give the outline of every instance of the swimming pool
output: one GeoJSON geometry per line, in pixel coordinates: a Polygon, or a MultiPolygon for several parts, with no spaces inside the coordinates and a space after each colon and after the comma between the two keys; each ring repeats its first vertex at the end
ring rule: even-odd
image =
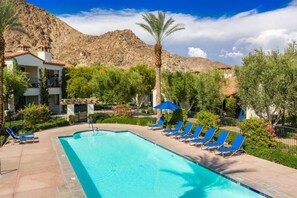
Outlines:
{"type": "Polygon", "coordinates": [[[72,137],[63,137],[59,138],[62,145],[74,169],[85,192],[88,197],[160,197],[164,198],[171,197],[182,197],[186,198],[199,197],[226,197],[230,198],[235,197],[262,197],[261,195],[203,167],[135,135],[129,132],[116,133],[105,131],[101,131],[96,134],[89,132],[77,133],[72,137]]]}

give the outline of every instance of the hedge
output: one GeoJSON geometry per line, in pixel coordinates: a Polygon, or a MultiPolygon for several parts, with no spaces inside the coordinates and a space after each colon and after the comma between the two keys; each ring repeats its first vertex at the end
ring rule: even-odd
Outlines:
{"type": "Polygon", "coordinates": [[[68,126],[69,124],[70,123],[66,120],[62,118],[58,117],[54,118],[52,118],[48,121],[43,123],[37,124],[36,123],[33,127],[25,128],[24,128],[22,120],[17,121],[9,122],[5,124],[6,127],[10,126],[19,133],[23,134],[35,132],[40,130],[47,129],[55,127],[68,126]]]}
{"type": "MultiPolygon", "coordinates": [[[[278,146],[279,147],[271,148],[247,147],[244,141],[243,145],[243,149],[244,148],[247,154],[267,160],[280,164],[293,168],[297,169],[297,158],[296,154],[290,154],[286,152],[281,151],[280,148],[281,147],[279,144],[284,144],[282,143],[278,143],[278,146]]],[[[233,141],[238,133],[236,132],[219,129],[217,129],[213,139],[216,141],[221,131],[225,131],[229,132],[229,133],[228,137],[226,141],[230,146],[233,142],[233,141]]],[[[209,128],[204,128],[201,134],[201,137],[205,135],[208,129],[209,128]]],[[[197,125],[196,123],[191,130],[194,131],[197,125]]],[[[295,149],[297,148],[293,148],[291,149],[295,149]]]]}
{"type": "Polygon", "coordinates": [[[97,119],[97,123],[112,123],[127,124],[138,125],[142,126],[146,126],[152,123],[154,123],[156,122],[156,118],[151,118],[143,117],[145,118],[129,117],[110,117],[99,121],[97,119]]]}

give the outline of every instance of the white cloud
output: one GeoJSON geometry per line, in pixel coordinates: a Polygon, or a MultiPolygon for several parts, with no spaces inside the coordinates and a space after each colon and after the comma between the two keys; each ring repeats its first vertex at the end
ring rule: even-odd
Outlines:
{"type": "Polygon", "coordinates": [[[241,46],[246,46],[247,49],[260,48],[264,49],[262,50],[266,50],[279,49],[281,52],[287,45],[287,43],[289,43],[293,41],[297,41],[297,31],[295,32],[290,32],[286,29],[271,29],[259,33],[258,35],[241,39],[236,42],[236,45],[241,46]]]}
{"type": "Polygon", "coordinates": [[[220,53],[219,57],[230,58],[240,58],[244,56],[243,53],[237,50],[236,51],[236,47],[234,47],[233,46],[232,51],[227,51],[223,49],[222,51],[221,49],[221,55],[220,53]]]}
{"type": "MultiPolygon", "coordinates": [[[[240,13],[234,16],[230,17],[223,16],[219,18],[201,18],[185,14],[168,13],[168,15],[174,18],[176,22],[185,24],[185,30],[177,32],[164,40],[163,47],[171,52],[187,56],[189,51],[188,46],[199,46],[206,53],[208,58],[232,64],[239,64],[242,57],[256,48],[279,49],[283,48],[292,40],[297,40],[297,0],[293,0],[287,7],[262,13],[258,13],[256,9],[240,13]]],[[[118,29],[131,29],[136,35],[149,44],[155,44],[150,34],[135,24],[144,22],[142,18],[143,10],[124,9],[119,11],[115,10],[93,9],[88,12],[83,12],[72,15],[59,15],[61,19],[76,29],[87,34],[98,35],[118,29]]]]}
{"type": "Polygon", "coordinates": [[[188,55],[191,57],[196,57],[207,58],[207,54],[201,49],[199,48],[189,47],[188,50],[188,55]]]}

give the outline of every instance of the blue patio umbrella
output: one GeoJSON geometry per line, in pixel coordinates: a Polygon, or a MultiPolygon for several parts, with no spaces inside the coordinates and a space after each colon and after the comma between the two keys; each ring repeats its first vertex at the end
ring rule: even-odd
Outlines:
{"type": "Polygon", "coordinates": [[[169,101],[166,101],[162,103],[154,107],[154,108],[158,109],[167,110],[171,110],[180,109],[180,106],[177,105],[169,101]]]}
{"type": "MultiPolygon", "coordinates": [[[[177,105],[169,101],[166,101],[162,103],[154,107],[154,108],[158,109],[167,110],[171,110],[180,109],[180,106],[177,105]]],[[[166,120],[166,126],[167,124],[167,118],[166,120]]],[[[167,113],[168,115],[168,112],[167,113]]]]}

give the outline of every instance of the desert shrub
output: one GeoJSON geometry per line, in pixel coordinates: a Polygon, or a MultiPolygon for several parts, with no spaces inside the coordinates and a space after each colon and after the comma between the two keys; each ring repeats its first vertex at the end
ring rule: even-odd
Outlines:
{"type": "Polygon", "coordinates": [[[227,98],[226,101],[226,112],[227,116],[231,117],[235,117],[236,115],[237,102],[236,98],[227,98]]]}
{"type": "Polygon", "coordinates": [[[31,127],[38,123],[40,123],[48,121],[51,113],[48,107],[44,105],[40,105],[30,104],[28,106],[18,112],[23,115],[24,122],[24,126],[27,127],[31,127]]]}
{"type": "Polygon", "coordinates": [[[187,113],[185,109],[177,109],[175,110],[174,110],[171,117],[170,118],[169,123],[172,125],[176,124],[179,121],[184,121],[184,123],[187,119],[187,113]]]}
{"type": "Polygon", "coordinates": [[[204,128],[210,128],[208,127],[218,128],[219,122],[220,124],[220,120],[219,116],[212,113],[208,111],[201,111],[196,114],[197,122],[197,124],[200,125],[204,126],[204,128]]]}
{"type": "Polygon", "coordinates": [[[267,148],[271,147],[275,145],[273,138],[274,131],[270,124],[260,119],[255,118],[251,118],[242,122],[240,125],[240,129],[243,135],[246,136],[245,144],[247,147],[251,147],[255,148],[259,147],[263,148],[267,148]]]}

